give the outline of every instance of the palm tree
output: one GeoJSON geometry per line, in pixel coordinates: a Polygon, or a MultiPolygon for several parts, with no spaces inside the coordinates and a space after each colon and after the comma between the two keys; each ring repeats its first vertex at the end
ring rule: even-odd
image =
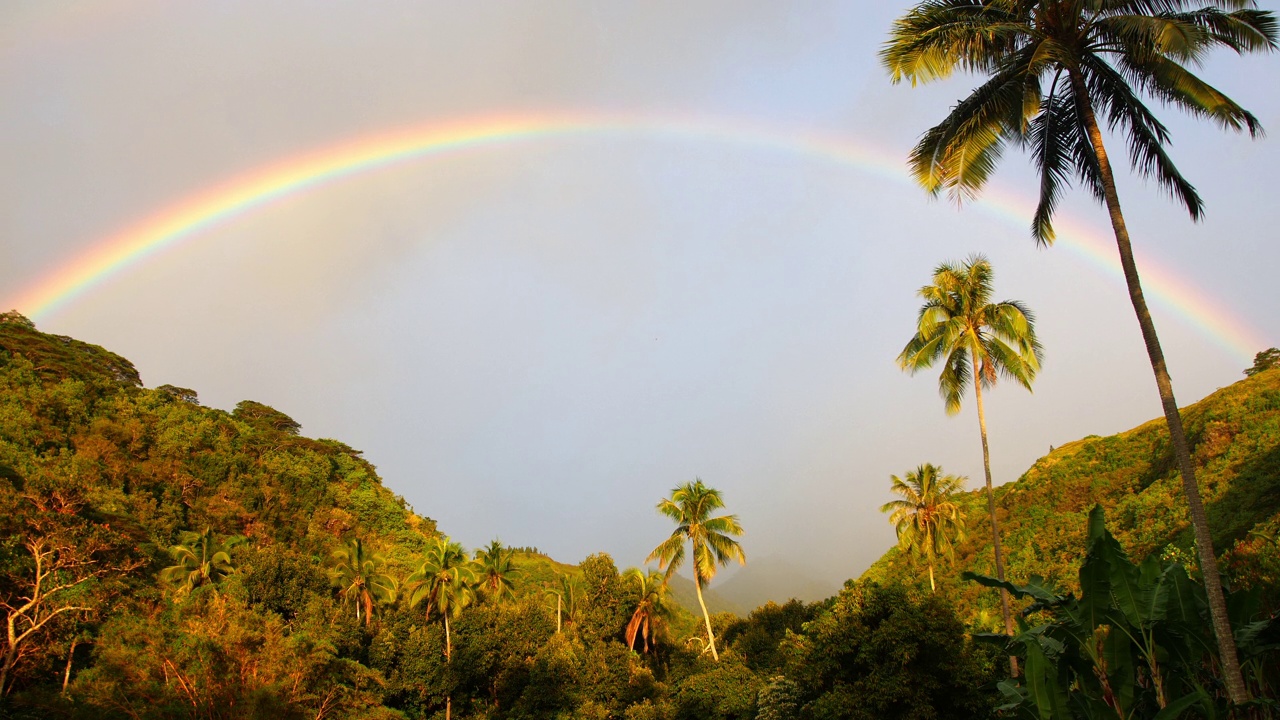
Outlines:
{"type": "Polygon", "coordinates": [[[893,475],[891,491],[903,497],[885,504],[879,509],[883,513],[892,513],[888,521],[895,526],[899,545],[902,549],[914,551],[924,556],[928,566],[931,591],[935,591],[934,570],[935,559],[940,555],[952,556],[954,543],[964,539],[965,519],[961,508],[950,499],[952,495],[962,490],[966,478],[952,475],[943,475],[940,467],[926,463],[906,473],[905,480],[893,475]]]}
{"type": "Polygon", "coordinates": [[[894,81],[926,82],[949,76],[956,68],[982,73],[990,77],[955,107],[943,122],[926,132],[909,158],[916,178],[933,194],[946,189],[957,199],[977,195],[1007,143],[1027,147],[1040,172],[1040,197],[1031,228],[1037,243],[1048,245],[1054,240],[1052,218],[1063,190],[1074,175],[1105,205],[1111,222],[1126,283],[1151,364],[1187,499],[1230,699],[1237,704],[1247,699],[1221,588],[1216,559],[1182,423],[1157,333],[1145,300],[1097,113],[1101,112],[1110,128],[1124,130],[1133,170],[1154,180],[1186,207],[1194,221],[1202,215],[1202,200],[1165,152],[1169,132],[1142,100],[1144,95],[1256,137],[1262,129],[1254,116],[1190,71],[1213,47],[1226,47],[1238,53],[1270,51],[1276,47],[1276,18],[1249,0],[932,0],[919,4],[896,22],[881,56],[894,81]]]}
{"type": "Polygon", "coordinates": [[[644,562],[659,561],[659,568],[672,575],[685,560],[685,542],[689,541],[692,552],[695,588],[703,614],[711,650],[714,658],[719,662],[708,612],[702,594],[702,587],[713,578],[719,566],[727,565],[730,560],[736,559],[745,566],[745,555],[739,543],[730,536],[738,536],[744,533],[736,515],[724,515],[711,518],[711,513],[725,506],[720,491],[706,486],[699,478],[674,488],[670,499],[663,499],[656,508],[676,523],[677,527],[668,539],[659,545],[650,553],[644,562]]]}
{"type": "Polygon", "coordinates": [[[580,583],[569,575],[557,573],[558,581],[558,587],[552,586],[544,586],[544,598],[549,602],[554,598],[557,627],[557,633],[561,632],[563,623],[574,624],[580,617],[582,608],[581,603],[584,593],[580,583]]]}
{"type": "MultiPolygon", "coordinates": [[[[469,561],[467,552],[461,545],[445,536],[436,538],[428,547],[422,565],[405,580],[410,609],[425,602],[425,615],[428,622],[436,615],[440,618],[444,627],[446,640],[445,653],[446,663],[451,663],[451,646],[450,617],[457,618],[465,607],[475,601],[475,587],[478,579],[474,564],[469,561]]],[[[446,720],[451,717],[451,694],[446,696],[446,720]]]]}
{"type": "Polygon", "coordinates": [[[514,576],[519,572],[513,562],[514,550],[503,546],[499,539],[495,539],[485,548],[477,549],[475,559],[480,569],[481,587],[488,596],[497,602],[514,593],[514,576]]]}
{"type": "Polygon", "coordinates": [[[643,639],[645,654],[649,652],[651,638],[655,638],[661,622],[670,616],[671,610],[666,604],[669,574],[658,571],[643,571],[637,568],[632,568],[623,576],[634,579],[638,590],[638,599],[636,608],[626,628],[625,635],[628,647],[634,650],[637,635],[643,639]]]}
{"type": "MultiPolygon", "coordinates": [[[[1000,375],[1017,382],[1029,390],[1040,365],[1043,352],[1035,335],[1033,317],[1029,310],[1016,301],[992,302],[992,267],[984,257],[975,254],[959,266],[944,262],[935,269],[932,284],[921,288],[918,293],[925,301],[919,312],[916,332],[897,359],[899,366],[912,373],[928,368],[941,359],[943,366],[938,386],[948,414],[959,413],[963,397],[971,383],[974,391],[982,445],[988,507],[991,524],[997,577],[1004,578],[1003,556],[994,499],[982,389],[993,387],[1000,375]]],[[[1002,588],[1000,596],[1006,632],[1013,635],[1013,623],[1006,592],[1002,588]]],[[[1016,660],[1011,656],[1011,670],[1016,674],[1016,660]]]]}
{"type": "Polygon", "coordinates": [[[363,619],[366,628],[371,624],[375,605],[395,602],[397,587],[395,579],[381,571],[387,562],[381,555],[368,553],[360,539],[354,537],[347,545],[332,552],[329,559],[330,568],[328,572],[332,584],[339,589],[339,594],[343,601],[355,604],[357,620],[363,619]]]}
{"type": "Polygon", "coordinates": [[[171,546],[168,552],[176,563],[163,569],[160,574],[161,581],[177,585],[176,597],[180,598],[192,591],[195,587],[208,583],[215,583],[223,577],[236,572],[229,554],[230,548],[245,541],[243,537],[233,536],[219,542],[210,529],[206,528],[203,533],[188,531],[180,533],[180,544],[171,546]]]}
{"type": "Polygon", "coordinates": [[[425,611],[428,621],[437,616],[442,620],[446,635],[445,659],[451,659],[451,640],[449,624],[450,617],[458,617],[463,609],[475,599],[474,589],[478,579],[474,564],[469,561],[467,552],[459,543],[452,541],[447,537],[438,537],[432,541],[420,567],[405,580],[409,607],[413,608],[425,602],[425,611]]]}

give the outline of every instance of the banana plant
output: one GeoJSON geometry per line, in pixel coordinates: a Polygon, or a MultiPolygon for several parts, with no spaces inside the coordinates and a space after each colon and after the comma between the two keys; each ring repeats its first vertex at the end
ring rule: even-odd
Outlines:
{"type": "MultiPolygon", "coordinates": [[[[1009,651],[1023,658],[1024,677],[998,684],[1006,702],[1001,709],[1020,717],[1048,720],[1098,718],[1173,720],[1193,710],[1205,718],[1223,717],[1225,691],[1215,672],[1218,665],[1205,591],[1180,564],[1150,558],[1139,564],[1131,562],[1116,539],[1106,530],[1103,509],[1096,505],[1089,517],[1087,553],[1079,571],[1080,596],[1060,595],[1034,576],[1025,586],[967,572],[964,577],[989,587],[1001,588],[1031,602],[1020,618],[1017,635],[984,634],[979,637],[1007,643],[1009,651]]],[[[1228,604],[1242,660],[1255,690],[1267,691],[1265,672],[1275,650],[1280,649],[1280,624],[1275,617],[1259,617],[1258,593],[1237,592],[1229,595],[1228,604]]],[[[1273,708],[1276,704],[1262,696],[1249,703],[1273,708]]]]}

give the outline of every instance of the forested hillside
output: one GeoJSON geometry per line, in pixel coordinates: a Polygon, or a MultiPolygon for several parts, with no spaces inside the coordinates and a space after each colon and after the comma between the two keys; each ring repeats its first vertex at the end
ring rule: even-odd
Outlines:
{"type": "MultiPolygon", "coordinates": [[[[1077,570],[1084,553],[1087,515],[1095,503],[1106,508],[1110,529],[1131,556],[1140,559],[1153,554],[1194,567],[1193,540],[1179,478],[1170,451],[1165,420],[1158,419],[1110,437],[1091,436],[1052,450],[1016,481],[994,489],[1006,559],[1006,577],[1017,583],[1037,574],[1062,591],[1079,592],[1077,570]]],[[[1221,390],[1182,410],[1216,547],[1225,558],[1224,570],[1235,585],[1275,588],[1280,581],[1280,560],[1273,541],[1280,528],[1280,368],[1262,371],[1221,390]]],[[[957,598],[962,616],[993,630],[1000,623],[996,594],[960,580],[961,570],[994,575],[992,547],[984,490],[974,490],[961,496],[968,525],[967,539],[956,547],[954,565],[942,564],[938,579],[945,592],[957,598]]],[[[925,568],[895,547],[864,573],[864,579],[928,584],[925,568]]]]}
{"type": "MultiPolygon", "coordinates": [[[[170,386],[146,389],[130,361],[97,346],[40,332],[21,315],[0,314],[0,606],[10,630],[0,665],[0,716],[36,718],[623,718],[629,720],[986,716],[998,704],[1002,649],[975,643],[965,631],[998,625],[994,592],[958,578],[960,568],[987,572],[990,561],[979,494],[963,497],[972,528],[953,565],[942,568],[940,592],[931,594],[916,561],[894,550],[834,597],[815,603],[765,604],[744,617],[713,615],[718,660],[701,621],[677,602],[691,587],[653,572],[621,571],[607,554],[593,554],[577,565],[562,564],[530,548],[460,548],[383,486],[373,466],[341,441],[309,439],[286,413],[246,400],[230,412],[201,406],[196,391],[170,386]]],[[[997,493],[1014,582],[1039,574],[1061,591],[1073,590],[1085,543],[1086,515],[1095,502],[1109,508],[1111,528],[1128,552],[1191,563],[1190,540],[1161,424],[1155,422],[1110,438],[1089,438],[1058,449],[997,493]]],[[[1279,369],[1256,374],[1186,410],[1210,509],[1233,583],[1275,593],[1280,570],[1274,539],[1280,523],[1280,376],[1279,369]]],[[[1265,689],[1264,655],[1280,644],[1266,615],[1276,607],[1274,596],[1249,611],[1253,628],[1251,684],[1265,689]]],[[[1211,678],[1212,660],[1196,660],[1181,677],[1211,678]]],[[[1194,623],[1180,631],[1190,638],[1205,630],[1194,623]]]]}
{"type": "Polygon", "coordinates": [[[170,386],[146,389],[131,362],[97,346],[40,332],[23,316],[7,312],[0,319],[0,599],[11,632],[0,669],[0,716],[119,718],[620,718],[641,719],[785,717],[802,706],[861,704],[872,709],[954,707],[953,717],[969,717],[992,704],[982,685],[993,677],[994,662],[965,639],[963,627],[943,600],[900,589],[853,586],[822,604],[765,605],[745,619],[714,615],[721,659],[713,660],[701,620],[680,607],[660,574],[622,573],[606,553],[566,566],[530,548],[481,547],[474,559],[382,485],[373,466],[341,441],[307,439],[286,413],[249,400],[229,412],[201,406],[196,391],[170,386]],[[889,674],[866,674],[891,653],[896,659],[889,674]],[[929,678],[925,692],[912,679],[929,678]]]}

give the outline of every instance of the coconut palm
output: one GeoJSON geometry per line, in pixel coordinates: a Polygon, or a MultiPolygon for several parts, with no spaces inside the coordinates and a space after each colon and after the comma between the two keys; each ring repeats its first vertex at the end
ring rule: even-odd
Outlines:
{"type": "Polygon", "coordinates": [[[487,547],[476,550],[475,559],[479,567],[480,587],[486,595],[496,601],[512,595],[514,591],[514,576],[519,572],[513,562],[514,550],[503,546],[500,540],[494,539],[487,547]]]}
{"type": "MultiPolygon", "coordinates": [[[[1029,310],[1016,301],[992,302],[992,267],[984,257],[975,254],[960,265],[942,263],[935,269],[932,284],[921,288],[918,293],[925,301],[919,312],[916,332],[897,359],[899,366],[913,374],[941,362],[939,388],[948,414],[959,413],[965,392],[973,385],[982,446],[985,478],[997,577],[1004,577],[1004,563],[993,492],[989,450],[982,390],[993,386],[1001,375],[1029,389],[1040,366],[1042,351],[1035,334],[1033,317],[1029,310]]],[[[1006,632],[1013,635],[1013,623],[1006,592],[1001,590],[1001,606],[1006,632]]]]}
{"type": "Polygon", "coordinates": [[[368,552],[360,539],[354,537],[347,545],[332,552],[329,559],[329,577],[332,584],[339,589],[339,595],[345,603],[355,604],[357,617],[367,627],[371,624],[376,605],[394,603],[397,592],[396,580],[382,571],[387,562],[381,555],[368,552]]]}
{"type": "MultiPolygon", "coordinates": [[[[445,653],[446,663],[451,663],[451,642],[450,619],[459,617],[463,609],[475,601],[478,578],[475,565],[468,558],[468,553],[461,545],[445,536],[435,538],[428,546],[426,554],[420,567],[404,580],[410,609],[425,603],[425,615],[428,622],[439,616],[445,631],[445,653]]],[[[451,695],[446,695],[446,720],[451,717],[451,695]]]]}
{"type": "Polygon", "coordinates": [[[208,583],[213,584],[225,576],[236,572],[228,551],[236,545],[244,542],[244,537],[234,536],[218,541],[210,528],[201,533],[189,531],[180,533],[180,543],[170,547],[168,552],[176,563],[163,569],[160,574],[161,581],[176,585],[176,597],[181,598],[198,586],[208,583]]]}
{"type": "Polygon", "coordinates": [[[710,648],[715,660],[719,660],[709,616],[702,594],[702,587],[713,578],[719,566],[727,565],[730,560],[735,559],[745,566],[745,555],[739,543],[731,537],[744,533],[736,515],[710,516],[715,511],[725,506],[720,491],[706,486],[699,478],[674,488],[670,499],[663,499],[656,508],[678,525],[670,537],[651,552],[644,562],[659,561],[659,568],[672,575],[685,560],[685,542],[690,543],[696,593],[704,617],[710,648]]]}
{"type": "Polygon", "coordinates": [[[459,543],[452,541],[447,537],[438,537],[431,542],[419,568],[405,579],[405,584],[409,607],[414,608],[423,603],[428,621],[436,617],[441,618],[446,634],[446,660],[451,659],[451,641],[449,619],[458,617],[463,609],[475,599],[474,589],[478,579],[474,564],[469,561],[467,552],[459,543]]]}
{"type": "Polygon", "coordinates": [[[563,624],[575,624],[581,615],[584,591],[577,580],[566,574],[557,574],[558,586],[544,586],[544,598],[549,602],[554,600],[557,629],[557,633],[561,633],[563,624]]]}
{"type": "Polygon", "coordinates": [[[990,76],[983,84],[954,106],[945,121],[926,132],[909,157],[915,177],[933,194],[946,190],[958,199],[977,195],[1008,143],[1028,148],[1040,174],[1040,199],[1031,227],[1036,242],[1047,245],[1054,240],[1053,213],[1073,175],[1107,208],[1129,294],[1149,357],[1187,499],[1229,694],[1234,703],[1247,698],[1229,625],[1210,534],[1164,356],[1142,289],[1098,114],[1111,129],[1124,131],[1132,168],[1143,177],[1152,178],[1199,220],[1203,203],[1193,186],[1182,176],[1164,149],[1170,133],[1143,101],[1145,96],[1256,137],[1262,129],[1254,116],[1191,71],[1213,47],[1226,47],[1238,53],[1270,51],[1276,47],[1276,16],[1246,0],[931,0],[921,3],[897,20],[881,56],[894,81],[926,82],[947,77],[957,68],[990,76]]]}
{"type": "Polygon", "coordinates": [[[966,478],[952,475],[943,475],[940,467],[927,463],[905,474],[905,480],[893,475],[891,491],[902,497],[883,505],[879,510],[883,513],[892,513],[888,521],[895,526],[899,547],[922,555],[928,567],[931,591],[935,591],[934,564],[939,555],[953,556],[954,543],[964,539],[965,518],[962,510],[950,497],[962,490],[966,478]]]}
{"type": "Polygon", "coordinates": [[[638,592],[636,608],[626,628],[625,636],[628,647],[634,650],[637,635],[643,639],[645,654],[649,652],[651,638],[655,638],[661,623],[671,615],[671,609],[666,604],[669,574],[658,571],[643,571],[638,568],[632,568],[623,576],[634,580],[638,592]]]}

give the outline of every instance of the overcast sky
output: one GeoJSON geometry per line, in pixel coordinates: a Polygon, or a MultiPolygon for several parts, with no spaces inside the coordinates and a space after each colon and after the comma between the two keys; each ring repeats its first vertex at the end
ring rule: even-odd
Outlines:
{"type": "MultiPolygon", "coordinates": [[[[9,0],[0,6],[0,304],[117,233],[195,195],[267,166],[388,130],[532,113],[627,116],[643,127],[628,132],[567,134],[453,152],[345,178],[207,229],[110,279],[59,310],[35,317],[39,328],[100,344],[133,360],[149,388],[166,383],[197,389],[203,404],[228,409],[244,398],[267,403],[295,417],[309,436],[337,438],[364,451],[390,488],[470,548],[496,537],[573,562],[602,549],[633,566],[672,529],[653,507],[674,486],[697,476],[721,490],[745,527],[748,557],[779,556],[810,565],[833,584],[860,573],[893,542],[879,506],[888,500],[889,477],[929,461],[981,485],[981,454],[973,405],[947,418],[931,372],[910,378],[893,361],[912,333],[919,289],[937,263],[982,251],[994,262],[998,299],[1019,299],[1035,310],[1047,360],[1033,393],[1003,385],[987,397],[995,480],[1012,481],[1054,444],[1125,429],[1160,415],[1154,384],[1122,282],[1068,246],[1037,250],[1026,224],[988,203],[963,207],[930,199],[905,176],[786,149],[795,138],[825,137],[899,157],[976,82],[966,77],[924,88],[891,85],[875,54],[907,2],[194,2],[9,0]],[[677,119],[697,117],[726,133],[672,133],[677,119]],[[774,143],[733,141],[733,128],[766,128],[774,143]]],[[[1176,162],[1206,198],[1207,219],[1195,225],[1157,189],[1125,175],[1119,188],[1139,254],[1232,319],[1258,347],[1231,347],[1163,301],[1153,307],[1182,405],[1239,379],[1253,352],[1279,343],[1280,208],[1271,180],[1280,161],[1280,140],[1249,140],[1165,110],[1176,162]]],[[[1203,73],[1280,133],[1280,56],[1213,57],[1203,73]]],[[[1008,152],[990,191],[1030,203],[1037,192],[1025,156],[1008,152]]],[[[1071,194],[1061,217],[1105,241],[1105,215],[1081,192],[1071,194]]]]}

